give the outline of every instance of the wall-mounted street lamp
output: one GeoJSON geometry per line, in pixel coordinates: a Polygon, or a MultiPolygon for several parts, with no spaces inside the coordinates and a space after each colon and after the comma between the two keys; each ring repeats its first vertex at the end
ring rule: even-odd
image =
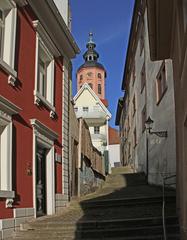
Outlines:
{"type": "Polygon", "coordinates": [[[167,131],[151,131],[151,130],[153,126],[154,121],[149,117],[148,118],[145,123],[146,130],[147,130],[149,134],[154,134],[158,136],[158,137],[162,137],[166,138],[168,136],[167,131]]]}
{"type": "Polygon", "coordinates": [[[165,139],[168,135],[168,132],[166,131],[158,131],[154,132],[156,131],[151,131],[152,127],[153,129],[153,124],[154,122],[149,116],[147,120],[145,123],[146,130],[147,130],[149,134],[154,134],[159,137],[164,137],[165,139]]]}
{"type": "Polygon", "coordinates": [[[148,182],[149,166],[149,155],[148,157],[149,149],[148,138],[148,134],[153,134],[159,137],[163,138],[167,138],[168,134],[167,131],[152,131],[153,124],[154,122],[151,118],[150,116],[149,116],[145,123],[146,133],[146,177],[148,182]]]}

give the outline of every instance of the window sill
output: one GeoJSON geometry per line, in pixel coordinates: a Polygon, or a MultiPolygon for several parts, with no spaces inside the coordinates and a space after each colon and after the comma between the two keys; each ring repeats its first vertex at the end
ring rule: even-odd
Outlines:
{"type": "Polygon", "coordinates": [[[0,190],[0,198],[15,198],[15,192],[13,191],[0,190]]]}
{"type": "Polygon", "coordinates": [[[41,101],[50,111],[50,117],[53,118],[55,117],[55,108],[56,107],[52,106],[52,104],[43,97],[40,93],[35,90],[34,89],[34,94],[35,98],[34,103],[38,106],[40,106],[41,101]]]}
{"type": "Polygon", "coordinates": [[[0,67],[8,74],[14,77],[15,78],[17,78],[17,72],[5,62],[1,59],[0,60],[0,67]]]}

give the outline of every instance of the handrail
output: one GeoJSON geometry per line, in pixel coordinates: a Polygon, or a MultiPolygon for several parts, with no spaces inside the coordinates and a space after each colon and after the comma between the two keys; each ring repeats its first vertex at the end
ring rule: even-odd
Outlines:
{"type": "Polygon", "coordinates": [[[176,178],[176,173],[175,175],[171,175],[166,177],[162,176],[163,181],[163,185],[162,187],[163,191],[161,192],[163,192],[162,196],[163,194],[162,198],[163,196],[162,205],[162,220],[163,226],[164,240],[167,240],[166,224],[165,221],[165,186],[171,186],[176,184],[176,182],[172,183],[166,184],[166,181],[173,178],[176,178]]]}

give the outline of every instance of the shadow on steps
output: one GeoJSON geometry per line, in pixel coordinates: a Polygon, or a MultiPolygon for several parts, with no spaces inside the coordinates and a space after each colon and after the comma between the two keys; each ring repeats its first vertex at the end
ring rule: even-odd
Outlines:
{"type": "MultiPolygon", "coordinates": [[[[85,197],[80,203],[80,205],[84,213],[81,219],[77,223],[77,227],[75,237],[75,239],[125,239],[163,239],[162,214],[162,188],[157,186],[152,186],[147,184],[145,176],[143,173],[127,174],[116,174],[116,173],[107,177],[106,182],[101,190],[94,194],[85,197]]],[[[176,195],[174,189],[167,189],[166,192],[166,211],[165,209],[168,237],[168,239],[179,239],[179,231],[176,213],[176,195]]]]}

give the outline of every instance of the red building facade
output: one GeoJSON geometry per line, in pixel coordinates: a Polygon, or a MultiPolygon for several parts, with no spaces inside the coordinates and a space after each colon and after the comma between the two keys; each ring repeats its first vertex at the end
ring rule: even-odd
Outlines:
{"type": "Polygon", "coordinates": [[[63,152],[62,120],[63,110],[63,91],[64,61],[69,62],[78,52],[78,48],[74,41],[61,16],[54,16],[54,12],[58,10],[52,1],[43,1],[39,3],[36,1],[30,1],[29,5],[26,1],[14,1],[4,0],[0,5],[0,42],[1,46],[0,59],[0,233],[3,240],[8,236],[22,223],[31,218],[46,215],[54,214],[58,209],[57,201],[63,196],[62,156],[63,152]],[[46,18],[49,24],[46,27],[46,18]],[[67,35],[63,32],[66,31],[67,35]]]}

